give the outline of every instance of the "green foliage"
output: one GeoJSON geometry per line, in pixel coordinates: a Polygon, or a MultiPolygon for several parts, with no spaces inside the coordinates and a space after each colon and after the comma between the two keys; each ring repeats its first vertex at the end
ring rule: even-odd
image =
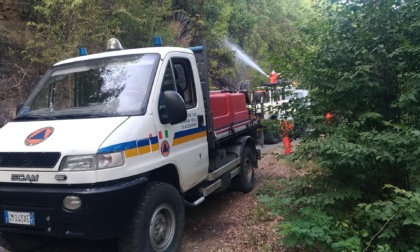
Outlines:
{"type": "MultiPolygon", "coordinates": [[[[311,173],[304,177],[295,178],[291,181],[283,180],[279,180],[277,188],[283,188],[277,191],[269,190],[269,194],[263,194],[266,190],[263,188],[259,197],[260,202],[273,213],[283,217],[285,219],[279,223],[279,235],[283,236],[283,241],[286,246],[291,247],[299,247],[305,251],[359,251],[361,246],[361,240],[358,236],[358,233],[345,214],[340,217],[336,208],[338,207],[349,198],[357,198],[361,194],[334,190],[333,185],[327,185],[328,179],[324,178],[317,181],[312,180],[319,175],[311,173]]],[[[341,211],[348,212],[344,209],[340,209],[341,211]]]]}
{"type": "Polygon", "coordinates": [[[224,89],[226,88],[231,90],[235,90],[236,78],[237,71],[236,71],[234,58],[233,53],[226,48],[219,45],[215,45],[210,47],[209,53],[210,57],[209,61],[210,69],[210,79],[211,85],[216,87],[218,89],[224,89]]]}
{"type": "Polygon", "coordinates": [[[112,22],[113,26],[113,30],[117,33],[119,38],[123,41],[127,48],[149,47],[153,45],[153,37],[157,35],[161,36],[165,45],[172,45],[175,35],[171,31],[167,20],[173,16],[171,0],[161,0],[157,1],[145,0],[138,1],[126,0],[113,0],[112,8],[113,10],[113,18],[112,22]]]}
{"type": "Polygon", "coordinates": [[[228,23],[228,27],[229,37],[235,41],[237,41],[239,46],[243,49],[247,43],[247,42],[252,35],[252,31],[258,21],[258,17],[252,11],[253,6],[249,4],[247,0],[230,0],[232,7],[233,5],[233,10],[228,23]]]}
{"type": "Polygon", "coordinates": [[[267,183],[267,187],[259,190],[259,202],[272,213],[284,217],[283,221],[279,222],[280,235],[284,237],[284,245],[291,247],[299,247],[305,251],[415,251],[419,251],[420,232],[420,194],[415,192],[403,190],[390,185],[384,187],[390,192],[385,195],[386,200],[378,200],[368,204],[356,202],[363,197],[362,193],[342,184],[338,181],[334,183],[330,177],[320,175],[318,169],[309,170],[308,175],[290,180],[278,180],[267,183]]]}
{"type": "Polygon", "coordinates": [[[98,0],[62,0],[58,1],[48,0],[43,0],[34,4],[33,8],[29,13],[33,17],[29,25],[35,29],[35,39],[28,42],[26,54],[32,61],[47,64],[51,64],[59,60],[76,56],[78,47],[83,46],[88,48],[89,53],[95,53],[104,51],[108,39],[115,36],[119,38],[125,48],[152,46],[153,35],[160,34],[166,43],[171,44],[175,37],[166,19],[172,16],[170,0],[152,1],[145,0],[141,1],[119,0],[108,1],[98,0]]]}
{"type": "Polygon", "coordinates": [[[103,51],[107,39],[111,36],[111,32],[107,26],[106,18],[108,13],[106,9],[102,8],[102,0],[96,0],[89,1],[83,0],[63,0],[59,1],[47,0],[43,0],[33,7],[36,19],[28,24],[36,30],[34,40],[28,40],[26,54],[31,61],[49,65],[57,61],[77,55],[77,48],[82,45],[88,48],[92,52],[103,51]]]}
{"type": "Polygon", "coordinates": [[[332,243],[332,237],[338,234],[337,230],[331,229],[333,225],[333,219],[318,209],[314,208],[305,207],[297,210],[298,212],[287,220],[281,223],[280,228],[281,228],[280,235],[286,235],[286,239],[284,241],[286,246],[296,246],[300,244],[302,240],[309,246],[313,246],[312,249],[316,250],[321,249],[325,249],[321,247],[313,247],[323,243],[332,243]]]}
{"type": "Polygon", "coordinates": [[[384,187],[392,192],[388,195],[385,200],[379,200],[369,204],[359,204],[355,211],[355,217],[358,222],[365,227],[367,234],[364,238],[364,242],[367,250],[369,247],[384,248],[388,247],[394,251],[420,251],[420,225],[420,198],[420,194],[410,191],[403,190],[390,185],[384,187]]]}
{"type": "Polygon", "coordinates": [[[234,53],[224,46],[223,41],[228,35],[228,23],[232,14],[233,8],[232,6],[224,1],[218,0],[213,0],[207,1],[203,4],[203,15],[205,18],[205,34],[204,39],[206,39],[208,44],[209,50],[210,80],[211,84],[219,89],[235,89],[236,85],[236,77],[237,73],[235,61],[234,53]]]}
{"type": "Polygon", "coordinates": [[[35,6],[38,1],[36,0],[22,0],[20,1],[21,3],[20,14],[23,20],[27,20],[32,21],[36,20],[36,13],[33,8],[33,6],[35,6]]]}
{"type": "MultiPolygon", "coordinates": [[[[300,206],[295,211],[304,216],[298,209],[316,209],[323,216],[329,217],[334,225],[330,225],[327,217],[317,221],[322,230],[330,230],[331,240],[321,240],[319,245],[329,249],[377,251],[418,251],[419,238],[418,217],[418,191],[420,187],[420,175],[418,164],[420,149],[418,110],[420,106],[418,56],[419,32],[411,29],[419,24],[419,2],[414,0],[408,1],[397,0],[389,1],[358,0],[354,1],[334,1],[331,5],[325,1],[318,7],[324,18],[319,27],[307,30],[307,36],[312,38],[313,46],[305,66],[304,78],[311,89],[311,109],[301,118],[311,126],[310,133],[298,148],[298,152],[293,156],[294,160],[313,160],[320,166],[318,173],[308,177],[309,188],[298,181],[294,183],[303,190],[291,192],[292,201],[300,206]],[[337,223],[347,223],[340,237],[334,236],[334,228],[337,223]],[[384,184],[393,185],[393,194],[384,193],[384,184]],[[334,116],[330,123],[325,118],[326,112],[331,112],[334,116]],[[358,244],[359,248],[350,246],[347,242],[358,244]]],[[[285,231],[286,239],[293,238],[292,246],[309,245],[317,234],[307,224],[301,225],[292,212],[285,220],[298,226],[298,230],[285,231]]]]}
{"type": "MultiPolygon", "coordinates": [[[[98,0],[62,0],[58,1],[48,0],[37,1],[25,0],[21,14],[28,19],[36,34],[35,40],[28,41],[26,55],[31,61],[49,65],[59,60],[77,55],[77,47],[82,45],[88,48],[89,53],[96,53],[104,50],[106,40],[114,36],[120,40],[125,48],[133,48],[151,46],[154,35],[159,35],[163,37],[164,45],[180,45],[184,46],[201,44],[202,40],[206,40],[210,49],[210,79],[213,86],[224,88],[236,88],[241,79],[252,79],[261,82],[267,81],[266,77],[255,71],[242,67],[240,77],[232,53],[227,50],[221,42],[229,37],[250,53],[251,57],[266,61],[268,53],[274,57],[279,51],[284,56],[286,50],[292,51],[294,47],[290,41],[298,40],[295,23],[299,15],[308,13],[309,0],[289,1],[282,3],[270,0],[261,0],[254,2],[243,0],[232,0],[228,1],[216,0],[207,1],[163,0],[156,1],[144,0],[139,1],[125,0],[114,0],[110,1],[98,0]],[[274,48],[280,48],[273,54],[267,52],[274,48]],[[288,47],[282,46],[285,40],[288,40],[288,47]],[[274,44],[278,38],[282,40],[279,44],[274,44]]],[[[292,64],[299,57],[289,58],[285,62],[284,58],[275,58],[282,63],[292,64]]],[[[276,62],[266,69],[279,68],[276,62]]]]}
{"type": "Polygon", "coordinates": [[[306,142],[300,146],[301,155],[298,158],[316,158],[325,171],[332,175],[337,179],[350,186],[356,186],[364,191],[366,195],[375,197],[380,196],[380,188],[387,183],[397,185],[404,188],[416,187],[419,185],[418,170],[416,163],[419,158],[420,139],[417,131],[406,130],[402,131],[392,130],[379,132],[375,131],[365,132],[361,132],[357,129],[342,126],[337,128],[335,132],[329,132],[325,128],[325,134],[330,134],[319,139],[306,142]]]}
{"type": "Polygon", "coordinates": [[[289,0],[285,1],[265,0],[254,1],[252,9],[252,13],[258,13],[258,21],[254,28],[254,32],[250,38],[253,43],[248,46],[254,50],[258,48],[259,54],[264,55],[265,66],[269,72],[274,68],[277,72],[281,72],[286,79],[300,79],[304,65],[307,64],[306,58],[312,43],[306,39],[305,34],[301,32],[311,21],[315,13],[311,7],[313,1],[301,0],[289,0]]]}
{"type": "Polygon", "coordinates": [[[265,132],[266,131],[273,132],[279,134],[280,134],[280,125],[279,120],[266,119],[262,119],[264,120],[261,120],[261,124],[263,127],[265,132]]]}
{"type": "Polygon", "coordinates": [[[418,157],[418,136],[416,129],[417,120],[415,90],[408,88],[416,86],[416,75],[406,73],[415,69],[409,64],[413,55],[404,52],[407,42],[411,40],[411,36],[406,36],[405,26],[413,22],[413,13],[419,8],[415,1],[384,1],[380,2],[370,1],[354,1],[334,5],[327,11],[331,20],[331,28],[324,33],[316,55],[317,61],[308,70],[307,75],[313,89],[311,95],[312,115],[307,118],[313,122],[314,129],[311,141],[301,147],[306,156],[316,157],[322,165],[335,176],[345,181],[351,181],[364,189],[368,196],[378,197],[381,188],[385,182],[408,189],[418,187],[419,177],[415,161],[418,157]],[[328,124],[320,117],[327,112],[335,114],[332,126],[328,124]]]}
{"type": "Polygon", "coordinates": [[[206,27],[205,25],[206,33],[206,39],[211,42],[214,41],[220,41],[227,37],[228,33],[228,22],[232,14],[233,8],[232,6],[228,4],[221,0],[213,0],[209,1],[206,1],[203,7],[203,13],[205,16],[206,27]]]}

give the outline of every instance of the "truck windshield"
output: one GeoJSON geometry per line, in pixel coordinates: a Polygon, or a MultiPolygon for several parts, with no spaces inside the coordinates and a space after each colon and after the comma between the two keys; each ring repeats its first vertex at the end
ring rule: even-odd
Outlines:
{"type": "Polygon", "coordinates": [[[71,118],[100,117],[129,115],[141,115],[146,112],[147,104],[150,91],[159,59],[159,54],[142,54],[103,58],[72,63],[54,67],[45,75],[19,111],[15,120],[40,120],[71,118]]]}

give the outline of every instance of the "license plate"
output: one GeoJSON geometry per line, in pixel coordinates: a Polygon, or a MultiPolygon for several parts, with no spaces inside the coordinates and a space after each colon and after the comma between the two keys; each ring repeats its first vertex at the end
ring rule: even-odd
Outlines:
{"type": "Polygon", "coordinates": [[[35,214],[32,212],[25,212],[7,211],[8,210],[4,211],[4,220],[6,224],[16,224],[34,226],[35,224],[35,214]]]}

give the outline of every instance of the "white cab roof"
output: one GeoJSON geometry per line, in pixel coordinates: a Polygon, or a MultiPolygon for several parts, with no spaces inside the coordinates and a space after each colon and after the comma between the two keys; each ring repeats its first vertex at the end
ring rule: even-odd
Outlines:
{"type": "Polygon", "coordinates": [[[144,54],[151,53],[160,54],[163,59],[168,53],[173,52],[177,52],[184,53],[193,54],[193,53],[190,49],[177,47],[148,47],[150,48],[133,49],[129,49],[113,51],[106,52],[93,54],[71,58],[61,61],[55,64],[54,66],[70,63],[88,60],[116,56],[128,55],[137,54],[144,54]]]}

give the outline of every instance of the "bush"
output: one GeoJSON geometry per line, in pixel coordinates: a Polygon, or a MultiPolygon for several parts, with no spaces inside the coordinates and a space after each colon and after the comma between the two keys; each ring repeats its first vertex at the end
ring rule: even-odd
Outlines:
{"type": "Polygon", "coordinates": [[[354,213],[355,219],[359,225],[364,227],[366,235],[364,236],[365,251],[372,247],[379,251],[386,247],[394,251],[420,251],[420,198],[420,194],[415,192],[403,190],[387,184],[384,189],[390,191],[385,200],[379,200],[369,204],[359,204],[354,213]]]}
{"type": "Polygon", "coordinates": [[[420,176],[418,162],[420,158],[420,91],[419,51],[420,34],[416,28],[420,27],[420,6],[417,1],[409,0],[382,1],[366,0],[335,1],[329,6],[322,5],[320,16],[325,18],[311,35],[315,44],[311,61],[307,63],[304,75],[311,90],[311,110],[302,118],[314,128],[301,143],[292,157],[296,160],[314,160],[319,166],[318,173],[308,175],[304,183],[295,180],[293,187],[297,189],[289,193],[289,206],[292,210],[281,225],[285,228],[282,233],[289,245],[340,251],[419,251],[419,205],[420,176]],[[323,116],[329,111],[335,115],[329,124],[323,116]],[[312,215],[319,214],[319,220],[312,215]]]}

